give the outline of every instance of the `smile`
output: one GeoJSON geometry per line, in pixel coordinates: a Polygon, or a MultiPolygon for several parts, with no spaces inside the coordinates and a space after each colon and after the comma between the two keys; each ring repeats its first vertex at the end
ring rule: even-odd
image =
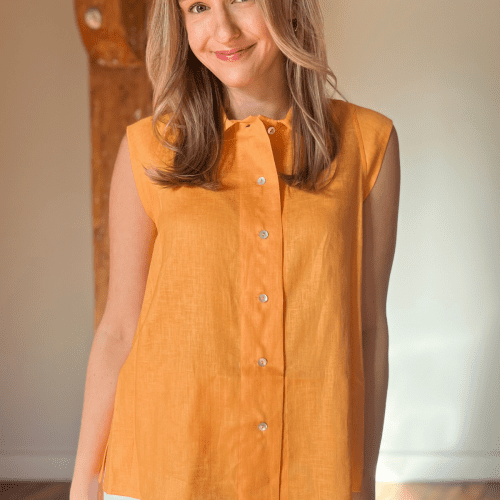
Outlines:
{"type": "Polygon", "coordinates": [[[238,52],[228,55],[217,53],[216,52],[216,56],[221,60],[230,61],[235,61],[240,59],[250,51],[255,45],[255,44],[251,46],[238,52]]]}

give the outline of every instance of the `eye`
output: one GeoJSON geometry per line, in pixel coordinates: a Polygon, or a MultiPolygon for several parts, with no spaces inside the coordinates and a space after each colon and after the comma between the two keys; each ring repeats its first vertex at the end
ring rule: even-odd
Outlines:
{"type": "Polygon", "coordinates": [[[195,4],[193,4],[188,10],[188,12],[192,12],[192,9],[197,7],[198,6],[203,4],[197,3],[195,4]]]}
{"type": "Polygon", "coordinates": [[[198,6],[203,6],[203,4],[202,4],[198,2],[198,3],[193,4],[188,10],[189,13],[193,12],[192,11],[192,9],[196,8],[198,6]]]}

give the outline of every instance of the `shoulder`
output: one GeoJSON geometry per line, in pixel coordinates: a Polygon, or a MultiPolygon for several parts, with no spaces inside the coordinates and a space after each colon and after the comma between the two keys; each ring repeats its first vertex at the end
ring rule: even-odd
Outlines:
{"type": "Polygon", "coordinates": [[[358,140],[359,145],[369,156],[371,151],[379,149],[381,146],[383,149],[391,137],[391,142],[398,139],[395,130],[393,120],[384,114],[375,110],[353,103],[335,99],[330,99],[330,102],[335,120],[340,124],[340,128],[345,132],[354,130],[358,140]]]}
{"type": "Polygon", "coordinates": [[[376,152],[381,148],[385,150],[389,140],[392,142],[397,139],[397,135],[394,126],[393,120],[385,114],[372,109],[351,103],[349,104],[353,114],[354,125],[357,131],[360,141],[367,155],[370,156],[372,151],[376,156],[376,152]]]}
{"type": "MultiPolygon", "coordinates": [[[[153,136],[153,117],[154,116],[150,115],[138,120],[127,126],[127,130],[135,134],[145,134],[153,136]]],[[[156,121],[155,126],[162,136],[165,136],[165,132],[167,127],[167,124],[170,118],[171,114],[167,114],[162,116],[156,121]]]]}
{"type": "Polygon", "coordinates": [[[364,107],[354,103],[336,99],[329,99],[331,107],[336,117],[343,122],[349,122],[351,126],[359,130],[362,135],[368,138],[371,130],[384,130],[388,128],[392,128],[393,124],[392,119],[382,113],[366,107],[364,107]]]}
{"type": "Polygon", "coordinates": [[[154,137],[152,126],[152,116],[148,116],[137,121],[131,124],[126,127],[126,134],[132,154],[145,148],[150,148],[154,137]]]}
{"type": "Polygon", "coordinates": [[[131,124],[126,127],[126,134],[128,138],[129,146],[131,149],[131,153],[144,154],[148,152],[154,156],[165,154],[165,149],[159,140],[159,136],[172,141],[174,134],[166,133],[167,125],[170,115],[162,116],[153,126],[153,116],[149,115],[131,124]],[[156,129],[156,135],[154,129],[156,129]]]}
{"type": "Polygon", "coordinates": [[[384,114],[373,109],[350,103],[351,109],[358,126],[363,139],[364,140],[377,139],[381,136],[384,137],[389,135],[393,127],[393,120],[384,114]]]}

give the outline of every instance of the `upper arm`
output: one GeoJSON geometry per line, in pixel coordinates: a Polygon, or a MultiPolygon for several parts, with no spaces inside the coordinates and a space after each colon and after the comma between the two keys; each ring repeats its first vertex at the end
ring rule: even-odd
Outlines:
{"type": "Polygon", "coordinates": [[[400,185],[400,161],[398,136],[393,126],[382,164],[376,182],[367,198],[363,203],[363,246],[362,269],[362,331],[373,330],[378,325],[387,321],[386,314],[386,305],[389,281],[395,250],[396,240],[400,185]]]}
{"type": "Polygon", "coordinates": [[[114,167],[110,188],[109,213],[109,237],[110,241],[109,264],[109,285],[106,306],[100,325],[100,329],[110,334],[119,336],[123,340],[131,343],[135,333],[142,305],[154,242],[157,234],[155,224],[147,214],[141,202],[133,175],[126,133],[121,142],[114,167]]]}

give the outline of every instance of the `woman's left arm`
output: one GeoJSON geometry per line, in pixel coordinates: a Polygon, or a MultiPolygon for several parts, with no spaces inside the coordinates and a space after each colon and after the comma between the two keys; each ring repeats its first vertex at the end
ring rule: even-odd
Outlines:
{"type": "Polygon", "coordinates": [[[398,135],[393,127],[387,146],[384,158],[375,184],[363,204],[362,330],[365,385],[365,400],[364,475],[361,493],[353,493],[352,500],[375,500],[375,474],[383,430],[388,382],[388,327],[386,313],[386,302],[390,275],[395,251],[400,187],[400,164],[398,135]]]}

